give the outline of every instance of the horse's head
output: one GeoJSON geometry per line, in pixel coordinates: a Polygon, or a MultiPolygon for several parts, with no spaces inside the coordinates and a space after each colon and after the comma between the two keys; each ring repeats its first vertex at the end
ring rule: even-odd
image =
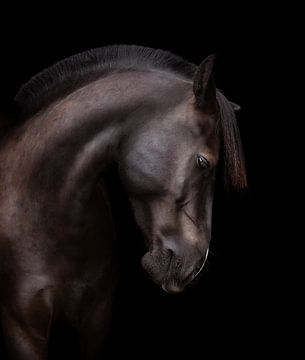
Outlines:
{"type": "Polygon", "coordinates": [[[124,157],[120,163],[121,175],[134,209],[136,221],[144,233],[149,249],[142,260],[143,266],[157,284],[161,284],[164,290],[174,293],[182,291],[199,273],[203,267],[208,255],[211,232],[211,224],[214,184],[220,149],[219,120],[221,116],[216,98],[216,90],[212,76],[213,56],[206,59],[199,67],[192,86],[189,87],[188,94],[184,100],[163,114],[158,113],[152,121],[135,123],[134,129],[124,148],[124,157]]]}

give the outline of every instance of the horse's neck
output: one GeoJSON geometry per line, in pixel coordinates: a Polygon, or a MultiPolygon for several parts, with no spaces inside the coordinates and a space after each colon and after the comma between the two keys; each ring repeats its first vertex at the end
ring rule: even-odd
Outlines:
{"type": "Polygon", "coordinates": [[[169,95],[174,83],[173,79],[151,73],[129,73],[124,74],[114,74],[94,82],[74,92],[28,121],[22,131],[22,136],[19,142],[19,151],[28,161],[16,162],[19,171],[23,173],[22,183],[30,184],[30,190],[45,196],[55,198],[58,204],[80,204],[89,196],[105,165],[116,158],[122,134],[127,135],[135,113],[141,108],[141,112],[145,113],[145,106],[150,108],[167,94],[169,95]]]}

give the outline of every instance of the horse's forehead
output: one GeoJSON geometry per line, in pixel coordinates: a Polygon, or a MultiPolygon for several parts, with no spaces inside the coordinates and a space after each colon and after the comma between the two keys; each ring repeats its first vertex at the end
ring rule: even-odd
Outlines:
{"type": "Polygon", "coordinates": [[[163,113],[158,113],[148,121],[143,121],[139,127],[131,135],[132,141],[128,143],[139,153],[143,153],[153,151],[156,155],[160,154],[164,151],[172,151],[176,154],[187,151],[192,151],[192,147],[197,147],[199,152],[201,146],[206,146],[215,133],[216,118],[197,109],[192,98],[191,98],[163,113]]]}
{"type": "Polygon", "coordinates": [[[207,135],[213,130],[215,129],[217,118],[215,114],[211,114],[204,112],[196,106],[194,98],[190,97],[187,101],[183,102],[173,109],[171,116],[175,119],[178,124],[187,125],[190,131],[194,133],[199,129],[202,136],[207,135]]]}
{"type": "Polygon", "coordinates": [[[195,135],[188,126],[167,124],[169,125],[166,126],[159,125],[148,128],[136,137],[133,142],[132,146],[136,151],[137,154],[144,157],[148,156],[154,158],[159,158],[165,160],[164,157],[166,153],[169,157],[173,157],[181,152],[186,151],[187,149],[191,150],[194,145],[195,135]]]}
{"type": "Polygon", "coordinates": [[[175,147],[178,142],[180,147],[184,145],[190,146],[190,142],[198,141],[202,143],[215,132],[216,119],[212,116],[204,113],[187,104],[184,104],[167,113],[157,117],[145,126],[145,128],[140,131],[140,140],[145,141],[145,143],[159,147],[161,145],[168,147],[173,146],[175,147]]]}

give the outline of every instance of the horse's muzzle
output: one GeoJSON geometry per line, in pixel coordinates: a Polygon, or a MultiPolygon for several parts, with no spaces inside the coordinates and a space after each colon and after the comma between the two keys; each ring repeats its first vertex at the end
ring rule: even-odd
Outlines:
{"type": "Polygon", "coordinates": [[[204,267],[208,254],[208,248],[203,256],[198,253],[190,257],[179,257],[172,249],[164,248],[159,248],[146,253],[142,259],[142,265],[155,283],[161,285],[164,291],[172,294],[176,294],[182,292],[188,284],[192,282],[199,274],[204,267]]]}
{"type": "Polygon", "coordinates": [[[183,281],[178,281],[174,279],[170,279],[170,277],[167,277],[166,282],[165,280],[162,284],[162,288],[165,292],[173,294],[177,294],[182,292],[188,284],[192,282],[199,274],[202,270],[206,262],[208,256],[209,250],[210,249],[207,249],[203,261],[197,265],[191,273],[185,277],[183,281]]]}

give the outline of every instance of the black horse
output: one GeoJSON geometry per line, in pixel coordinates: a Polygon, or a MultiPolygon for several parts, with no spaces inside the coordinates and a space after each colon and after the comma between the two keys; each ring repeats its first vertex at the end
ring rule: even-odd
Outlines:
{"type": "Polygon", "coordinates": [[[195,278],[202,268],[207,257],[210,242],[213,193],[217,165],[223,153],[226,182],[237,188],[246,187],[246,179],[241,145],[233,106],[215,86],[212,73],[214,56],[210,56],[198,67],[168,52],[135,46],[113,46],[93,50],[65,59],[35,76],[21,88],[15,99],[18,115],[1,134],[0,145],[0,280],[1,321],[8,350],[12,359],[46,359],[50,329],[55,322],[64,321],[76,328],[80,335],[84,359],[98,358],[110,318],[113,293],[116,285],[117,269],[114,229],[108,196],[102,182],[103,170],[107,164],[117,163],[121,180],[132,204],[136,221],[142,231],[148,250],[142,260],[143,266],[155,282],[171,293],[178,293],[195,278]]]}

